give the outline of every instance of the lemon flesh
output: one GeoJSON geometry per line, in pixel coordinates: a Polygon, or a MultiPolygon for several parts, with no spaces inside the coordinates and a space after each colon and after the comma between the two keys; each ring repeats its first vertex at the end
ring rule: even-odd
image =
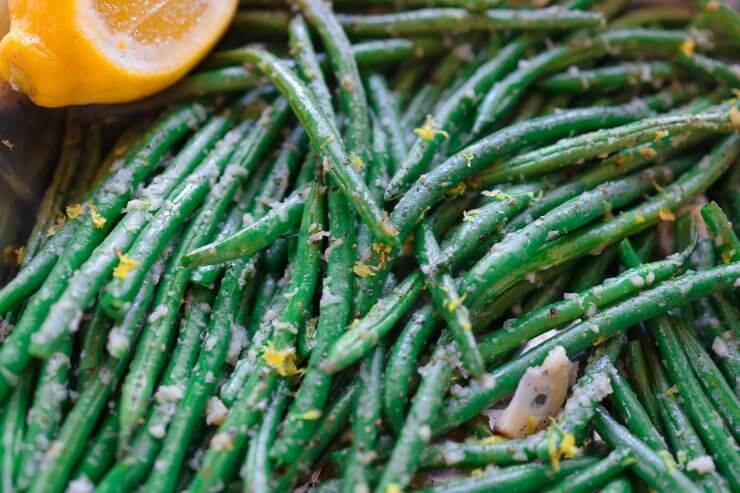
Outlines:
{"type": "Polygon", "coordinates": [[[0,75],[17,90],[27,93],[36,104],[53,107],[75,104],[124,102],[147,96],[168,86],[183,76],[209,52],[228,26],[239,0],[83,0],[10,0],[9,7],[11,23],[9,32],[0,42],[0,75]]]}

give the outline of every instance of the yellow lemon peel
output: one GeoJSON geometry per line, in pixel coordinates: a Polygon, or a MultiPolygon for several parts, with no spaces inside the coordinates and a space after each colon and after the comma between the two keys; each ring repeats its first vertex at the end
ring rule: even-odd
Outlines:
{"type": "Polygon", "coordinates": [[[263,359],[266,365],[272,368],[281,376],[286,377],[298,374],[299,372],[295,364],[296,356],[294,348],[287,348],[280,350],[276,349],[273,342],[269,341],[263,350],[263,359]]]}
{"type": "Polygon", "coordinates": [[[427,116],[425,121],[422,127],[416,128],[413,130],[415,134],[423,140],[430,141],[434,139],[435,135],[442,135],[445,139],[449,137],[449,134],[444,130],[437,127],[437,124],[431,116],[427,116]]]}
{"type": "Polygon", "coordinates": [[[659,216],[662,221],[675,221],[675,214],[669,209],[665,207],[663,207],[659,209],[659,216]]]}
{"type": "Polygon", "coordinates": [[[69,219],[75,219],[79,217],[83,214],[83,209],[82,205],[78,203],[74,203],[67,206],[65,209],[66,214],[69,219]]]}
{"type": "Polygon", "coordinates": [[[688,38],[682,42],[679,49],[685,56],[690,57],[694,54],[694,51],[696,46],[695,42],[692,38],[688,38]]]}
{"type": "Polygon", "coordinates": [[[353,272],[358,276],[363,278],[375,275],[375,269],[371,266],[360,262],[356,262],[353,267],[353,272]]]}
{"type": "Polygon", "coordinates": [[[120,279],[125,279],[128,273],[139,265],[138,261],[119,251],[115,251],[116,254],[119,260],[119,263],[114,270],[113,276],[120,279]]]}

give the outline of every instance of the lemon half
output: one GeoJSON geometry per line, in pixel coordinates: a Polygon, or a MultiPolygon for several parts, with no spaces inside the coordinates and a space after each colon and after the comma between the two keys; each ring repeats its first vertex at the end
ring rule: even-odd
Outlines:
{"type": "Polygon", "coordinates": [[[0,42],[0,75],[17,90],[27,93],[36,104],[51,107],[75,104],[125,102],[149,95],[171,84],[180,78],[206,55],[222,35],[236,11],[238,0],[9,0],[10,32],[0,42]]]}

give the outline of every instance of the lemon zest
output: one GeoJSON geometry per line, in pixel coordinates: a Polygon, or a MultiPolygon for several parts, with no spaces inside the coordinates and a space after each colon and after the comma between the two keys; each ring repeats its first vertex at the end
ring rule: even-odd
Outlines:
{"type": "Polygon", "coordinates": [[[89,211],[92,223],[97,229],[102,229],[105,225],[107,221],[102,215],[100,215],[95,206],[92,202],[88,202],[87,206],[89,211]]]}
{"type": "Polygon", "coordinates": [[[365,264],[361,262],[356,262],[353,267],[353,272],[358,276],[364,278],[375,275],[375,271],[376,269],[369,265],[365,264]]]}
{"type": "Polygon", "coordinates": [[[319,410],[313,409],[300,414],[300,418],[302,419],[311,421],[319,419],[321,417],[321,413],[319,410]]]}
{"type": "Polygon", "coordinates": [[[460,297],[456,297],[450,300],[447,304],[447,309],[451,312],[456,310],[459,306],[463,304],[464,301],[467,296],[467,292],[460,297]]]}
{"type": "Polygon", "coordinates": [[[357,169],[362,169],[365,163],[364,163],[363,159],[358,156],[355,154],[351,154],[349,160],[350,158],[350,163],[357,169]]]}
{"type": "Polygon", "coordinates": [[[390,483],[386,485],[385,489],[385,493],[402,493],[402,491],[399,485],[395,483],[390,483]]]}
{"type": "Polygon", "coordinates": [[[58,214],[55,219],[54,223],[47,229],[47,236],[54,236],[61,228],[66,223],[66,218],[64,215],[58,214]]]}
{"type": "Polygon", "coordinates": [[[14,248],[14,252],[16,257],[16,263],[19,267],[23,262],[25,258],[27,251],[25,246],[21,246],[15,249],[14,248]]]}
{"type": "Polygon", "coordinates": [[[659,216],[662,221],[675,221],[675,215],[670,209],[665,207],[661,207],[659,210],[659,216]]]}
{"type": "Polygon", "coordinates": [[[273,342],[269,341],[263,350],[263,359],[266,365],[272,368],[281,376],[286,377],[298,374],[299,372],[295,364],[296,356],[294,348],[287,348],[280,350],[276,349],[273,342]]]}
{"type": "Polygon", "coordinates": [[[83,210],[82,205],[78,203],[67,205],[65,209],[66,214],[69,219],[76,219],[83,214],[83,210]]]}
{"type": "Polygon", "coordinates": [[[119,264],[114,270],[113,276],[120,279],[125,279],[128,273],[139,265],[138,261],[121,252],[116,249],[116,254],[119,260],[119,264]]]}
{"type": "Polygon", "coordinates": [[[732,125],[736,128],[740,128],[740,111],[736,105],[734,105],[730,108],[729,115],[730,113],[730,118],[732,125]]]}
{"type": "Polygon", "coordinates": [[[685,56],[690,57],[694,54],[694,52],[696,45],[692,38],[688,38],[682,42],[679,49],[685,56]]]}
{"type": "Polygon", "coordinates": [[[638,152],[643,158],[647,159],[651,159],[657,156],[657,151],[654,149],[650,147],[640,147],[638,152]]]}
{"type": "Polygon", "coordinates": [[[505,438],[499,435],[494,434],[494,435],[489,436],[479,440],[478,443],[482,445],[490,445],[494,444],[499,443],[506,440],[505,438]]]}
{"type": "Polygon", "coordinates": [[[418,127],[413,130],[415,134],[423,140],[430,141],[434,139],[435,135],[442,135],[446,140],[450,135],[442,129],[438,128],[436,123],[432,117],[428,115],[422,127],[418,127]]]}
{"type": "Polygon", "coordinates": [[[460,182],[449,190],[447,193],[448,198],[449,197],[456,197],[463,194],[466,190],[466,186],[465,182],[460,182]]]}

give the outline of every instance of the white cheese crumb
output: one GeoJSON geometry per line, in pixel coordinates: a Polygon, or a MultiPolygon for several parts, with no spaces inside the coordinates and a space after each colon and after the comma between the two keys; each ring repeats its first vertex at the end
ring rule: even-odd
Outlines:
{"type": "Polygon", "coordinates": [[[91,493],[94,489],[94,485],[87,476],[83,474],[78,478],[70,481],[64,493],[91,493]]]}
{"type": "Polygon", "coordinates": [[[716,471],[715,465],[712,458],[708,455],[703,455],[692,460],[688,462],[686,466],[687,470],[691,471],[695,471],[700,474],[705,474],[716,471]]]}
{"type": "Polygon", "coordinates": [[[222,425],[228,414],[228,409],[218,397],[212,396],[208,402],[206,412],[206,421],[207,425],[222,425]]]}

